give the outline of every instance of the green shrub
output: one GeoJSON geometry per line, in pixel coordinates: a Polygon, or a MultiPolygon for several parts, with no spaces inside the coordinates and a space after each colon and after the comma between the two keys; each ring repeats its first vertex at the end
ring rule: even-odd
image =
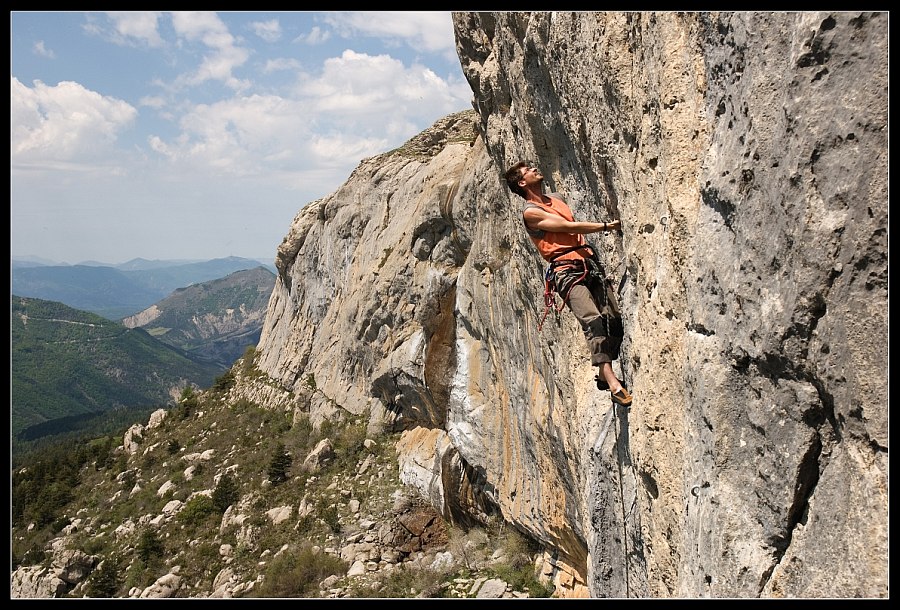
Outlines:
{"type": "Polygon", "coordinates": [[[205,495],[198,495],[187,502],[177,515],[177,520],[181,523],[190,527],[194,527],[204,522],[208,516],[218,512],[213,499],[205,495]]]}
{"type": "Polygon", "coordinates": [[[172,411],[176,420],[183,421],[187,419],[197,410],[200,405],[200,400],[191,386],[186,386],[182,391],[178,404],[172,411]]]}
{"type": "Polygon", "coordinates": [[[496,544],[502,551],[506,558],[505,563],[493,565],[488,571],[513,586],[516,590],[527,591],[532,598],[546,598],[551,597],[555,590],[554,584],[550,583],[545,584],[539,581],[534,566],[534,556],[540,549],[538,544],[511,526],[501,527],[497,535],[498,539],[496,544]]]}
{"type": "Polygon", "coordinates": [[[128,457],[124,454],[118,454],[115,459],[109,470],[109,477],[112,481],[120,474],[128,469],[128,457]]]}
{"type": "MultiPolygon", "coordinates": [[[[99,471],[109,467],[114,459],[112,452],[112,447],[110,443],[98,443],[93,447],[95,456],[94,467],[96,471],[99,471]]],[[[136,437],[135,442],[140,443],[140,439],[136,437]]]]}
{"type": "Polygon", "coordinates": [[[148,453],[142,457],[141,469],[145,471],[152,471],[155,465],[157,460],[153,452],[148,453]]]}
{"type": "Polygon", "coordinates": [[[244,376],[250,377],[254,372],[256,361],[257,352],[255,346],[251,345],[246,348],[242,358],[242,362],[241,371],[244,376]]]}
{"type": "Polygon", "coordinates": [[[526,587],[525,587],[531,598],[552,598],[556,591],[555,586],[552,582],[544,583],[535,578],[528,581],[526,587]]]}
{"type": "Polygon", "coordinates": [[[315,431],[309,416],[307,413],[300,413],[295,419],[292,426],[292,431],[296,434],[311,437],[315,431]]]}
{"type": "MultiPolygon", "coordinates": [[[[146,563],[139,559],[130,563],[127,567],[125,571],[123,590],[128,591],[135,587],[143,589],[151,585],[155,581],[158,576],[154,570],[146,563]]],[[[158,561],[158,557],[155,561],[158,561]]]]}
{"type": "Polygon", "coordinates": [[[287,473],[287,469],[291,466],[293,459],[289,453],[285,449],[284,443],[278,442],[276,446],[271,460],[267,470],[268,479],[273,485],[277,485],[286,481],[288,477],[287,473]]]}
{"type": "Polygon", "coordinates": [[[524,591],[528,591],[530,597],[535,598],[544,598],[551,597],[555,590],[555,586],[551,583],[545,584],[540,582],[535,572],[533,565],[516,567],[506,564],[496,564],[485,570],[485,572],[501,579],[511,585],[515,590],[524,591]]]}
{"type": "Polygon", "coordinates": [[[336,505],[332,504],[325,504],[324,502],[319,505],[318,515],[328,526],[333,533],[340,533],[341,529],[340,517],[336,505]]]}
{"type": "Polygon", "coordinates": [[[93,555],[102,556],[106,551],[109,545],[109,538],[106,536],[95,536],[91,535],[84,539],[84,540],[80,547],[82,551],[89,555],[93,555]]]}
{"type": "Polygon", "coordinates": [[[443,585],[449,574],[448,572],[425,569],[413,568],[406,564],[401,564],[378,581],[378,585],[356,584],[350,588],[348,592],[350,597],[359,598],[411,598],[415,597],[436,598],[442,598],[446,596],[446,591],[443,585]]]}
{"type": "Polygon", "coordinates": [[[540,551],[539,546],[530,539],[525,536],[512,526],[506,526],[500,536],[499,547],[507,558],[507,561],[512,568],[517,569],[533,566],[533,556],[540,551]]]}
{"type": "Polygon", "coordinates": [[[287,413],[283,412],[274,412],[269,415],[267,422],[267,434],[277,437],[280,437],[291,430],[292,425],[291,420],[287,413]]]}
{"type": "Polygon", "coordinates": [[[305,543],[299,549],[285,551],[273,559],[266,568],[263,581],[255,593],[259,597],[286,598],[293,597],[316,597],[319,591],[318,584],[330,575],[345,575],[348,565],[338,557],[322,552],[314,552],[309,543],[305,543]]]}
{"type": "Polygon", "coordinates": [[[359,423],[349,424],[334,432],[334,449],[336,456],[336,466],[340,468],[353,468],[366,450],[364,444],[366,437],[366,426],[365,422],[357,422],[359,423]]]}
{"type": "Polygon", "coordinates": [[[296,531],[300,534],[306,535],[312,533],[314,530],[316,522],[316,516],[314,512],[310,512],[299,519],[296,525],[296,531]]]}
{"type": "Polygon", "coordinates": [[[183,563],[179,557],[179,564],[182,568],[179,574],[185,582],[195,582],[204,581],[211,582],[222,568],[222,558],[219,553],[220,544],[216,541],[206,540],[190,547],[190,552],[185,552],[184,557],[190,557],[189,561],[183,563]]]}
{"type": "Polygon", "coordinates": [[[448,548],[458,562],[467,569],[474,570],[480,569],[485,555],[484,550],[490,540],[484,529],[476,528],[466,530],[456,525],[451,525],[448,529],[448,548]]]}
{"type": "Polygon", "coordinates": [[[233,370],[230,369],[215,379],[212,388],[211,388],[214,392],[223,394],[229,391],[235,384],[235,375],[233,370]]]}
{"type": "Polygon", "coordinates": [[[306,385],[312,390],[316,390],[317,387],[314,375],[315,374],[309,373],[305,379],[305,381],[306,385]]]}
{"type": "Polygon", "coordinates": [[[20,565],[39,565],[47,558],[46,551],[40,547],[31,547],[21,556],[20,565]]]}
{"type": "Polygon", "coordinates": [[[129,470],[124,472],[121,479],[122,487],[124,490],[129,491],[134,488],[137,481],[137,474],[135,470],[129,470]]]}

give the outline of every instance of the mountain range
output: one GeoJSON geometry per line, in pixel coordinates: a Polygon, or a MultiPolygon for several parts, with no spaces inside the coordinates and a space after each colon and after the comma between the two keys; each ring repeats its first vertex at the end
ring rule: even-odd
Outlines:
{"type": "Polygon", "coordinates": [[[140,312],[166,297],[176,289],[220,278],[234,272],[264,266],[274,273],[274,264],[237,256],[197,262],[136,259],[117,265],[95,263],[72,265],[45,265],[29,260],[13,259],[11,267],[12,291],[15,295],[59,302],[80,310],[91,312],[111,320],[119,320],[140,312]]]}
{"type": "Polygon", "coordinates": [[[237,271],[222,278],[177,289],[164,299],[141,312],[123,319],[121,323],[130,328],[142,328],[166,344],[182,350],[193,359],[217,364],[224,370],[231,366],[243,353],[248,345],[255,345],[259,339],[269,300],[275,281],[275,275],[262,265],[252,269],[237,271]]]}
{"type": "Polygon", "coordinates": [[[172,402],[186,386],[206,387],[258,341],[275,276],[269,269],[259,266],[179,289],[143,311],[119,323],[56,301],[13,295],[11,316],[12,378],[11,411],[13,441],[29,441],[85,429],[100,432],[114,413],[127,424],[144,417],[149,410],[172,402]]]}

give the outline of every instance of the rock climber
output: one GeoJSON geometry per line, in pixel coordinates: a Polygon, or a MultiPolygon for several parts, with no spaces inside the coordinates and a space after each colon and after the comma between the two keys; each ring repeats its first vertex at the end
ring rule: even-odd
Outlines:
{"type": "Polygon", "coordinates": [[[599,368],[596,380],[599,389],[610,391],[612,401],[622,406],[631,406],[632,396],[616,376],[611,363],[618,358],[624,331],[615,293],[596,254],[583,236],[589,234],[621,230],[620,220],[602,223],[575,221],[571,210],[558,193],[544,194],[544,175],[529,161],[520,161],[506,171],[505,178],[510,189],[524,199],[526,203],[522,213],[525,229],[541,255],[549,264],[545,278],[547,290],[545,296],[549,308],[554,300],[553,293],[558,294],[579,322],[590,349],[592,365],[599,368]]]}

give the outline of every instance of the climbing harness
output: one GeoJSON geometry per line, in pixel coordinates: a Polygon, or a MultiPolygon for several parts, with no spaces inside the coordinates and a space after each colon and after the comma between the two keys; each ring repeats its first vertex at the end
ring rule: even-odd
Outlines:
{"type": "MultiPolygon", "coordinates": [[[[542,328],[543,324],[550,310],[553,309],[557,312],[561,311],[564,307],[569,298],[571,291],[576,284],[584,280],[588,272],[588,266],[582,262],[584,270],[578,280],[572,283],[560,304],[556,306],[555,296],[556,290],[556,267],[551,264],[547,269],[544,280],[545,285],[544,294],[545,309],[538,327],[539,332],[542,328]]],[[[571,266],[575,266],[574,262],[571,266]]]]}
{"type": "Polygon", "coordinates": [[[590,258],[596,260],[596,255],[592,246],[585,244],[565,249],[555,255],[551,260],[544,275],[544,297],[545,309],[538,327],[539,333],[550,310],[554,309],[557,313],[564,308],[569,298],[570,293],[574,286],[584,281],[591,272],[591,268],[586,259],[566,260],[557,260],[560,256],[579,249],[590,249],[590,258]],[[556,271],[561,268],[580,266],[584,269],[576,280],[571,282],[560,304],[556,307],[555,295],[557,291],[556,278],[556,271]]]}

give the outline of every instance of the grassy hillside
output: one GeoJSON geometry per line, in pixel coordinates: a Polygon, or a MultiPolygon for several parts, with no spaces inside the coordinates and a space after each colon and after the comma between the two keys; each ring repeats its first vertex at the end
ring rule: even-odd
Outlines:
{"type": "Polygon", "coordinates": [[[166,405],[174,400],[185,386],[207,387],[223,371],[221,367],[195,362],[178,350],[162,343],[141,329],[130,329],[95,314],[74,309],[61,303],[13,295],[12,300],[11,323],[11,429],[13,441],[32,439],[68,429],[75,422],[106,413],[119,412],[123,409],[166,405]]]}
{"type": "Polygon", "coordinates": [[[401,433],[367,434],[366,420],[342,410],[316,427],[304,412],[268,408],[244,399],[228,400],[228,390],[243,378],[266,379],[255,363],[256,353],[251,350],[206,392],[189,395],[154,426],[142,430],[139,451],[122,451],[123,433],[87,441],[56,443],[14,466],[11,478],[11,567],[32,566],[46,580],[57,549],[76,549],[97,558],[89,574],[68,573],[57,598],[134,598],[162,576],[178,570],[179,583],[171,598],[215,599],[332,598],[475,597],[475,584],[500,577],[523,596],[548,597],[554,589],[538,582],[534,566],[539,546],[497,520],[467,530],[447,522],[401,480],[396,447],[401,433]],[[328,459],[311,468],[305,460],[325,439],[333,451],[328,459]],[[351,567],[361,552],[373,557],[363,574],[352,575],[351,567]],[[292,515],[282,521],[273,515],[286,507],[292,515]],[[430,534],[413,538],[410,529],[430,534]]]}

